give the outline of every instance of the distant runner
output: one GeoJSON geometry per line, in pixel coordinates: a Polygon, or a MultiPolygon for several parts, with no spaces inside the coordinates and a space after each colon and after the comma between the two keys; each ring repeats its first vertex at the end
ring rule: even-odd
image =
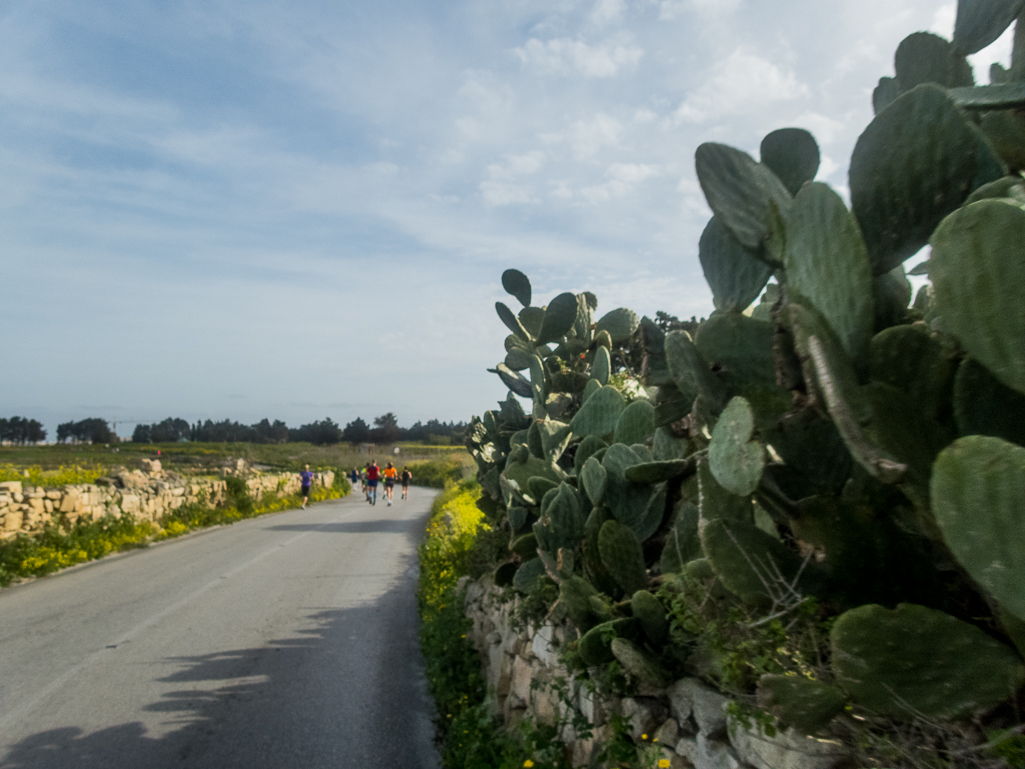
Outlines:
{"type": "Polygon", "coordinates": [[[311,485],[314,475],[310,470],[308,464],[307,464],[304,471],[300,473],[301,483],[301,495],[303,498],[301,507],[305,510],[309,498],[311,485]]]}
{"type": "Polygon", "coordinates": [[[397,475],[397,471],[392,462],[388,462],[386,467],[383,472],[385,481],[385,491],[388,506],[393,505],[393,494],[397,475]]]}
{"type": "Polygon", "coordinates": [[[376,505],[377,487],[381,472],[380,468],[375,461],[371,460],[366,469],[366,483],[368,488],[367,497],[368,502],[372,505],[376,505]]]}
{"type": "Polygon", "coordinates": [[[403,500],[407,499],[409,484],[412,478],[412,474],[407,467],[404,467],[401,476],[401,499],[403,500]]]}

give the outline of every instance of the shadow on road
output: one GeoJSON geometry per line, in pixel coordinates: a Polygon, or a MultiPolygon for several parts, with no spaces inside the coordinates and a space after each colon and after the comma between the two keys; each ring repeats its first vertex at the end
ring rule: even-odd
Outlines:
{"type": "MultiPolygon", "coordinates": [[[[374,603],[356,608],[322,610],[307,616],[316,626],[300,632],[298,637],[271,641],[261,648],[230,649],[215,654],[171,659],[182,667],[158,681],[181,685],[142,709],[167,715],[165,736],[149,737],[140,722],[125,723],[88,734],[75,727],[53,729],[27,737],[9,749],[0,767],[42,769],[77,768],[131,769],[167,767],[273,769],[332,767],[393,767],[404,769],[437,768],[428,697],[420,663],[414,589],[407,575],[374,603]]],[[[411,556],[398,574],[409,574],[416,561],[411,556]]]]}

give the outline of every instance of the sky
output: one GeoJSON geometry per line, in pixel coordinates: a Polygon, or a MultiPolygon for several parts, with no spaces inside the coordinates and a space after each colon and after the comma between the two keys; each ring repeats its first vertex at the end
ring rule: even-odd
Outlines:
{"type": "MultiPolygon", "coordinates": [[[[797,126],[813,131],[824,155],[818,178],[847,196],[847,166],[855,140],[871,119],[871,92],[903,37],[920,29],[951,36],[955,4],[922,0],[775,0],[377,0],[369,2],[246,0],[8,0],[0,6],[0,415],[41,419],[53,436],[58,422],[102,416],[129,436],[136,421],[281,418],[292,426],[329,417],[341,424],[394,411],[402,425],[433,418],[460,421],[491,408],[507,391],[488,369],[503,359],[505,329],[495,314],[502,271],[512,266],[529,274],[537,305],[564,291],[591,291],[599,297],[598,316],[621,305],[647,315],[707,316],[713,305],[697,259],[697,241],[710,215],[693,172],[694,150],[704,141],[726,142],[756,155],[762,136],[778,127],[797,126]]],[[[978,83],[987,83],[990,61],[1009,62],[1011,41],[1007,35],[972,58],[978,83]]]]}

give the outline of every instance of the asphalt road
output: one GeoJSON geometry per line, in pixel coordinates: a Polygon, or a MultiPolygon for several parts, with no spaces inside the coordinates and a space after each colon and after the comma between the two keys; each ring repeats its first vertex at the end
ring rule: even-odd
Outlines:
{"type": "Polygon", "coordinates": [[[297,511],[261,517],[84,566],[0,592],[0,767],[133,769],[167,767],[272,769],[335,767],[418,769],[438,766],[417,634],[415,548],[423,530],[434,492],[413,487],[409,501],[371,507],[357,495],[297,511]]]}

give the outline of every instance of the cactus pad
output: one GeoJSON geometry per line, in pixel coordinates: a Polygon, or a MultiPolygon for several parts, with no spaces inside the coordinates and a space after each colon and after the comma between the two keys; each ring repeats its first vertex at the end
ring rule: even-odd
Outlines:
{"type": "Polygon", "coordinates": [[[758,297],[772,273],[772,268],[749,248],[741,244],[719,218],[712,216],[699,241],[699,257],[706,280],[711,288],[716,309],[726,312],[742,312],[758,297]]]}
{"type": "Polygon", "coordinates": [[[769,133],[761,142],[760,153],[762,163],[772,170],[792,195],[797,195],[803,184],[814,179],[820,165],[820,150],[812,134],[801,128],[782,128],[769,133]]]}
{"type": "Polygon", "coordinates": [[[812,183],[805,186],[795,198],[788,222],[788,234],[784,260],[789,284],[812,303],[826,319],[853,360],[861,360],[866,355],[873,328],[873,305],[871,268],[867,251],[857,222],[840,197],[826,184],[812,183]]]}
{"type": "Polygon", "coordinates": [[[806,575],[810,573],[800,557],[770,535],[750,523],[721,518],[707,523],[701,528],[700,537],[704,554],[718,577],[725,587],[746,602],[758,605],[769,605],[771,591],[784,589],[783,581],[790,584],[799,574],[806,575]]]}
{"type": "Polygon", "coordinates": [[[662,574],[670,574],[678,572],[686,564],[694,559],[702,557],[703,553],[698,535],[698,525],[699,515],[697,507],[690,502],[682,501],[677,508],[676,517],[672,526],[667,533],[664,547],[660,558],[659,567],[662,574]]]}
{"type": "Polygon", "coordinates": [[[617,637],[611,641],[611,651],[626,672],[636,680],[639,684],[657,689],[665,687],[669,682],[669,678],[666,672],[646,653],[639,646],[627,639],[617,637]]]}
{"type": "Polygon", "coordinates": [[[581,484],[592,504],[596,506],[601,504],[605,491],[607,479],[607,474],[601,463],[592,455],[584,464],[579,475],[581,484]]]}
{"type": "Polygon", "coordinates": [[[930,277],[934,285],[936,304],[945,329],[958,338],[971,357],[980,362],[1006,386],[1025,393],[1025,321],[1017,288],[1025,284],[1025,210],[1004,200],[991,199],[977,202],[955,212],[940,225],[932,240],[933,248],[930,264],[930,277]]]}
{"type": "Polygon", "coordinates": [[[606,521],[602,525],[598,535],[598,549],[603,563],[613,578],[628,596],[645,588],[648,582],[641,545],[638,539],[630,528],[616,521],[606,521]]]}
{"type": "Polygon", "coordinates": [[[600,334],[602,331],[607,332],[613,344],[619,344],[628,340],[636,330],[639,324],[638,316],[633,311],[626,308],[618,308],[604,315],[596,324],[596,334],[600,334]]]}
{"type": "Polygon", "coordinates": [[[640,399],[632,402],[624,409],[617,423],[614,433],[614,442],[630,445],[644,442],[654,433],[654,409],[650,402],[640,399]]]}
{"type": "Polygon", "coordinates": [[[779,215],[789,208],[792,197],[784,185],[769,168],[756,162],[746,153],[723,144],[705,143],[698,147],[695,158],[698,179],[710,207],[741,244],[761,254],[766,241],[781,236],[781,221],[779,215]]]}
{"type": "Polygon", "coordinates": [[[850,181],[852,208],[860,226],[876,275],[888,272],[923,247],[940,221],[962,203],[971,191],[976,174],[976,138],[957,108],[941,88],[924,84],[904,94],[874,119],[858,139],[850,164],[850,181]]]}
{"type": "Polygon", "coordinates": [[[855,701],[878,714],[910,719],[918,713],[928,718],[952,719],[982,714],[1014,694],[1025,678],[1025,669],[1016,653],[978,628],[942,612],[913,604],[901,604],[893,611],[871,603],[849,611],[840,616],[831,630],[832,663],[837,682],[855,701]]]}
{"type": "Polygon", "coordinates": [[[954,381],[953,403],[955,419],[961,435],[984,435],[1001,438],[1025,447],[1025,395],[1004,386],[982,365],[968,358],[963,361],[959,367],[954,381]]]}
{"type": "Polygon", "coordinates": [[[757,694],[758,705],[776,716],[783,725],[790,725],[807,734],[812,734],[823,728],[834,718],[845,710],[846,698],[842,691],[828,684],[802,677],[767,674],[759,678],[757,694]]]}
{"type": "Polygon", "coordinates": [[[926,83],[932,83],[948,88],[970,86],[974,85],[971,69],[963,55],[958,55],[951,44],[941,37],[927,32],[916,32],[905,38],[899,45],[895,54],[895,66],[897,83],[901,92],[909,91],[916,86],[926,83]]]}
{"type": "Polygon", "coordinates": [[[749,495],[757,488],[764,468],[764,453],[760,444],[752,439],[754,428],[754,415],[748,401],[739,396],[732,399],[722,413],[713,431],[708,454],[709,467],[719,484],[728,491],[739,496],[749,495]]]}
{"type": "Polygon", "coordinates": [[[1025,485],[1025,449],[997,438],[970,436],[957,440],[943,451],[936,460],[931,481],[932,508],[947,545],[970,576],[987,589],[1005,610],[1025,621],[1025,549],[1021,546],[1025,538],[1025,503],[1021,494],[1025,485]]]}
{"type": "Polygon", "coordinates": [[[566,292],[555,297],[546,308],[537,339],[537,344],[549,344],[557,341],[569,332],[577,319],[578,307],[577,297],[573,294],[566,292]]]}
{"type": "Polygon", "coordinates": [[[625,399],[614,387],[602,387],[589,398],[572,418],[570,422],[570,429],[575,436],[594,436],[598,438],[614,433],[618,422],[626,407],[625,399]]]}
{"type": "Polygon", "coordinates": [[[501,275],[501,282],[506,292],[515,297],[525,307],[529,306],[531,301],[531,285],[529,280],[525,274],[518,270],[514,269],[508,269],[501,275]]]}

